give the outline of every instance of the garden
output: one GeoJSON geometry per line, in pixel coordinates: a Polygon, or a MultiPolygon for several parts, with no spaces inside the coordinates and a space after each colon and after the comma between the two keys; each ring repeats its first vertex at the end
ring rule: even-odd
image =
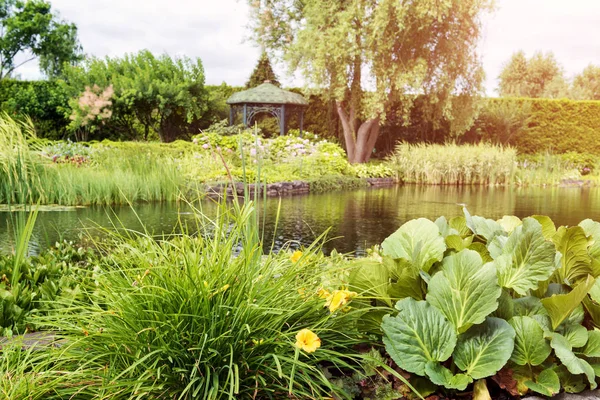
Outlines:
{"type": "Polygon", "coordinates": [[[246,85],[208,84],[202,59],[143,50],[117,56],[84,54],[75,24],[62,19],[47,0],[7,0],[0,3],[0,397],[11,400],[191,399],[498,400],[596,390],[600,376],[600,221],[600,112],[600,68],[591,65],[570,80],[552,54],[516,52],[501,69],[497,98],[486,97],[478,47],[483,28],[481,16],[494,10],[493,0],[399,2],[310,0],[247,1],[251,41],[263,51],[246,85]],[[270,59],[301,74],[306,87],[282,89],[270,59]],[[289,103],[239,94],[265,85],[298,101],[289,103]],[[21,80],[19,67],[37,59],[42,79],[21,80]],[[481,217],[480,198],[489,204],[481,217]]]}
{"type": "Polygon", "coordinates": [[[422,218],[408,221],[362,258],[351,258],[335,252],[326,257],[320,250],[326,235],[301,251],[288,248],[273,252],[262,236],[258,202],[247,200],[220,203],[218,217],[211,219],[195,209],[198,232],[160,239],[142,233],[112,231],[103,241],[62,242],[32,257],[26,252],[38,211],[15,215],[14,252],[0,255],[2,345],[0,391],[8,399],[195,398],[288,398],[383,399],[468,396],[479,399],[536,394],[551,396],[562,391],[573,393],[596,387],[600,369],[600,334],[599,256],[600,223],[586,219],[576,226],[556,226],[550,218],[538,215],[522,219],[508,215],[497,221],[471,215],[465,208],[463,216],[432,221],[422,218]]]}

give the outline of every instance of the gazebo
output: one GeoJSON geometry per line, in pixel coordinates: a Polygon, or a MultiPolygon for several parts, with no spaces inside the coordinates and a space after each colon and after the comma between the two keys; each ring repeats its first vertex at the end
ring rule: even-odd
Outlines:
{"type": "Polygon", "coordinates": [[[279,124],[280,135],[284,135],[286,130],[286,121],[291,114],[295,113],[298,115],[300,134],[302,134],[303,126],[304,113],[309,103],[302,95],[281,89],[267,81],[264,83],[254,88],[239,92],[233,94],[227,101],[230,106],[230,113],[229,124],[233,125],[237,116],[241,111],[243,118],[243,124],[248,127],[259,113],[267,113],[272,115],[278,120],[279,124]]]}

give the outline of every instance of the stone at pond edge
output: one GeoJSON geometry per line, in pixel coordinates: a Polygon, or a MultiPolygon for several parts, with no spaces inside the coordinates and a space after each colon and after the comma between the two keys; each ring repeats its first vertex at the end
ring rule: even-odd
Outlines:
{"type": "MultiPolygon", "coordinates": [[[[269,184],[248,184],[247,188],[250,195],[254,195],[257,191],[260,196],[266,191],[267,196],[274,197],[286,195],[305,194],[310,193],[310,182],[296,180],[292,182],[280,182],[269,184]]],[[[215,184],[206,186],[206,191],[209,196],[214,197],[220,197],[225,193],[227,197],[232,197],[234,193],[240,196],[244,194],[245,186],[243,183],[237,182],[233,185],[224,183],[215,184]]],[[[393,178],[368,178],[364,180],[369,186],[375,187],[390,186],[399,183],[393,178]]]]}

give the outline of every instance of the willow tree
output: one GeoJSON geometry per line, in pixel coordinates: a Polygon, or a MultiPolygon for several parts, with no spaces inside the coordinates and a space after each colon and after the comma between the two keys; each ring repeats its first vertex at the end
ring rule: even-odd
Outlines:
{"type": "Polygon", "coordinates": [[[300,71],[309,85],[319,88],[336,103],[350,163],[368,162],[378,136],[381,125],[391,113],[407,122],[415,99],[420,96],[426,98],[427,113],[434,125],[445,119],[451,122],[452,133],[460,133],[467,129],[472,120],[472,104],[481,87],[483,74],[476,50],[481,24],[480,15],[491,8],[494,0],[248,0],[254,15],[255,40],[278,53],[293,71],[300,71]]]}

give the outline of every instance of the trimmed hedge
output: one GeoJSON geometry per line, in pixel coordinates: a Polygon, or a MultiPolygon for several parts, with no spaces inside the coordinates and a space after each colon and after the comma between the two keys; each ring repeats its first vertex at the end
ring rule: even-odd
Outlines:
{"type": "Polygon", "coordinates": [[[528,127],[515,138],[514,144],[521,153],[534,153],[547,150],[557,153],[571,152],[600,154],[600,101],[586,101],[535,99],[500,99],[496,101],[509,101],[528,102],[531,107],[531,115],[528,122],[528,127]]]}

